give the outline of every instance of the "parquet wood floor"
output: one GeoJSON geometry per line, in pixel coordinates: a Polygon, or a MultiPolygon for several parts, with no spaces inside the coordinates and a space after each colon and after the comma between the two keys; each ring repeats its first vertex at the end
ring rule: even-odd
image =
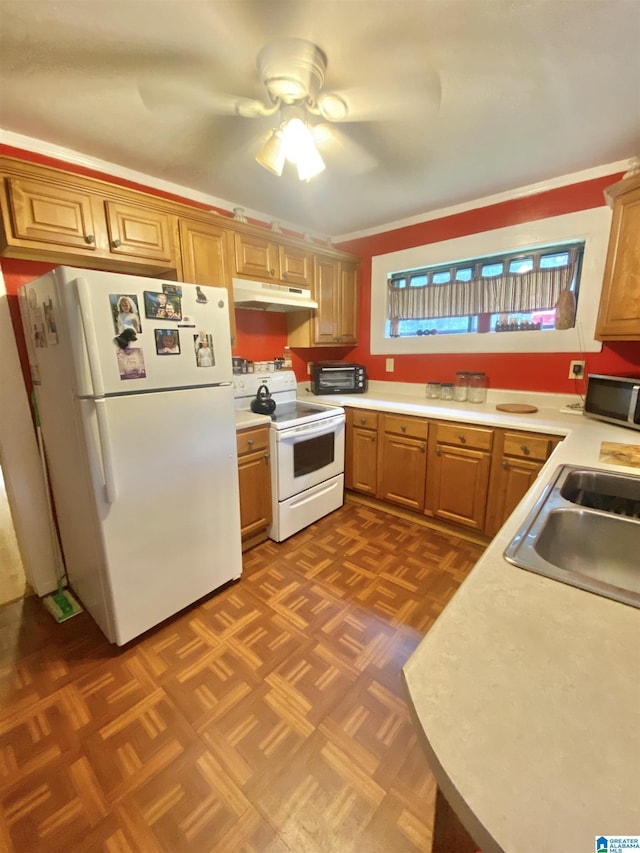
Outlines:
{"type": "Polygon", "coordinates": [[[435,785],[411,723],[401,683],[401,667],[478,558],[483,547],[400,519],[374,508],[350,503],[282,544],[267,542],[244,554],[244,578],[121,649],[111,646],[85,613],[59,626],[34,597],[0,608],[0,849],[10,851],[104,851],[108,853],[171,851],[267,851],[271,853],[399,853],[430,850],[435,785]]]}

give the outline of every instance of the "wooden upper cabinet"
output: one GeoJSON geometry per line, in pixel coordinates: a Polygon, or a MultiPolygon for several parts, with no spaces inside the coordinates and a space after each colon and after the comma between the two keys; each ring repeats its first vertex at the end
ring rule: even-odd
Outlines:
{"type": "Polygon", "coordinates": [[[313,280],[313,256],[312,252],[298,247],[282,244],[278,247],[279,253],[279,271],[281,280],[287,284],[298,285],[304,287],[311,287],[313,280]]]}
{"type": "Polygon", "coordinates": [[[200,285],[224,287],[228,290],[231,340],[235,342],[235,313],[233,309],[233,297],[231,277],[228,260],[228,243],[229,235],[227,230],[217,225],[182,219],[179,223],[180,242],[182,258],[182,281],[200,285]]]}
{"type": "Polygon", "coordinates": [[[51,183],[19,178],[7,177],[6,181],[8,201],[7,212],[11,228],[5,228],[5,240],[7,244],[14,238],[20,241],[77,247],[83,253],[96,251],[96,228],[94,221],[91,194],[78,190],[58,187],[51,183]]]}
{"type": "Polygon", "coordinates": [[[358,340],[358,268],[356,264],[340,262],[339,308],[337,320],[338,328],[338,339],[339,343],[357,344],[358,340]]]}
{"type": "Polygon", "coordinates": [[[233,236],[235,267],[236,274],[257,279],[270,281],[279,278],[278,261],[278,247],[267,237],[261,237],[256,235],[235,232],[233,236]]]}
{"type": "Polygon", "coordinates": [[[233,236],[235,267],[235,274],[259,280],[273,281],[285,284],[297,285],[310,288],[312,284],[313,270],[313,254],[304,248],[277,242],[270,237],[236,231],[233,236]]]}
{"type": "Polygon", "coordinates": [[[102,181],[10,158],[0,158],[0,173],[3,182],[0,192],[2,254],[7,256],[116,271],[146,274],[171,273],[176,269],[177,220],[166,203],[140,192],[114,186],[102,181]]]}
{"type": "Polygon", "coordinates": [[[171,217],[164,212],[122,202],[106,200],[105,209],[109,241],[109,250],[115,254],[138,258],[146,258],[162,262],[169,266],[175,266],[175,254],[172,242],[171,217]]]}
{"type": "Polygon", "coordinates": [[[640,340],[640,175],[635,175],[620,182],[607,190],[608,196],[613,199],[613,215],[595,338],[599,340],[640,340]]]}
{"type": "Polygon", "coordinates": [[[336,346],[342,345],[355,346],[358,341],[358,300],[357,263],[323,255],[316,255],[314,263],[314,282],[312,293],[319,306],[316,312],[306,311],[291,312],[287,315],[288,327],[288,344],[293,347],[336,346]]]}

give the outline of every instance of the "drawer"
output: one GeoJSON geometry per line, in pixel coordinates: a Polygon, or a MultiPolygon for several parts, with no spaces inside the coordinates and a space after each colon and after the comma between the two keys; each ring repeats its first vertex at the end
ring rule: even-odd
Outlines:
{"type": "Polygon", "coordinates": [[[459,446],[474,448],[482,450],[491,450],[493,442],[493,430],[453,423],[438,423],[436,426],[436,439],[437,443],[441,443],[459,446]]]}
{"type": "Polygon", "coordinates": [[[426,440],[428,432],[428,422],[426,419],[402,416],[398,415],[384,415],[384,431],[388,433],[392,433],[426,440]]]}
{"type": "Polygon", "coordinates": [[[504,436],[504,448],[503,453],[510,456],[545,461],[548,457],[553,446],[553,441],[549,438],[531,434],[506,432],[504,436]]]}
{"type": "Polygon", "coordinates": [[[347,409],[347,419],[349,424],[354,427],[365,429],[377,430],[378,426],[378,413],[369,410],[359,409],[347,409]]]}
{"type": "Polygon", "coordinates": [[[260,427],[239,431],[237,434],[237,451],[239,455],[260,451],[268,450],[269,446],[269,426],[264,427],[260,427]]]}

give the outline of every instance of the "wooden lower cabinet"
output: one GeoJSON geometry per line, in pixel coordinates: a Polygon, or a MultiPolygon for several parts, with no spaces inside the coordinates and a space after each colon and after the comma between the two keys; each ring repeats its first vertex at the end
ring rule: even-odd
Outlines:
{"type": "Polygon", "coordinates": [[[480,532],[484,529],[491,465],[491,452],[493,441],[493,430],[454,423],[437,422],[433,424],[430,431],[426,505],[427,514],[444,521],[452,522],[480,532]]]}
{"type": "Polygon", "coordinates": [[[345,487],[375,497],[377,493],[378,469],[378,413],[368,410],[346,408],[346,446],[345,487]]]}
{"type": "Polygon", "coordinates": [[[560,441],[561,437],[534,433],[496,430],[496,436],[489,493],[490,497],[485,527],[485,533],[490,536],[494,536],[518,504],[535,480],[548,457],[560,441]]]}
{"type": "Polygon", "coordinates": [[[563,437],[531,432],[479,427],[457,422],[431,421],[425,418],[378,413],[372,410],[346,407],[346,423],[345,488],[439,520],[461,526],[485,536],[493,537],[529,489],[546,461],[563,437]]]}
{"type": "Polygon", "coordinates": [[[425,482],[427,466],[427,440],[429,427],[427,419],[386,414],[382,416],[382,434],[379,459],[380,483],[379,498],[412,510],[422,512],[425,506],[425,482]]]}
{"type": "Polygon", "coordinates": [[[271,523],[272,515],[269,440],[269,425],[238,431],[237,436],[238,462],[239,480],[242,550],[244,551],[267,539],[267,528],[271,523]]]}

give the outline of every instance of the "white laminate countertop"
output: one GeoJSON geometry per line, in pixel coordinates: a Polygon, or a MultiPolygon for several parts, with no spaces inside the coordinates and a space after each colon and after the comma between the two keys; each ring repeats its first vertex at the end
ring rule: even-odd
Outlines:
{"type": "MultiPolygon", "coordinates": [[[[337,404],[565,435],[529,492],[509,518],[404,667],[405,682],[429,760],[440,788],[485,853],[580,853],[593,850],[597,835],[640,835],[640,610],[518,568],[506,562],[502,554],[558,466],[568,463],[640,475],[640,469],[603,463],[599,459],[601,441],[640,445],[640,433],[559,411],[571,396],[492,392],[484,405],[429,401],[403,387],[400,394],[392,383],[375,383],[365,395],[314,398],[337,404]],[[541,407],[534,415],[511,415],[495,411],[495,403],[528,402],[541,407]]],[[[298,396],[306,396],[303,383],[298,396]]]]}
{"type": "Polygon", "coordinates": [[[236,431],[258,426],[267,425],[271,423],[271,419],[269,415],[257,414],[250,411],[235,411],[235,417],[236,431]]]}

